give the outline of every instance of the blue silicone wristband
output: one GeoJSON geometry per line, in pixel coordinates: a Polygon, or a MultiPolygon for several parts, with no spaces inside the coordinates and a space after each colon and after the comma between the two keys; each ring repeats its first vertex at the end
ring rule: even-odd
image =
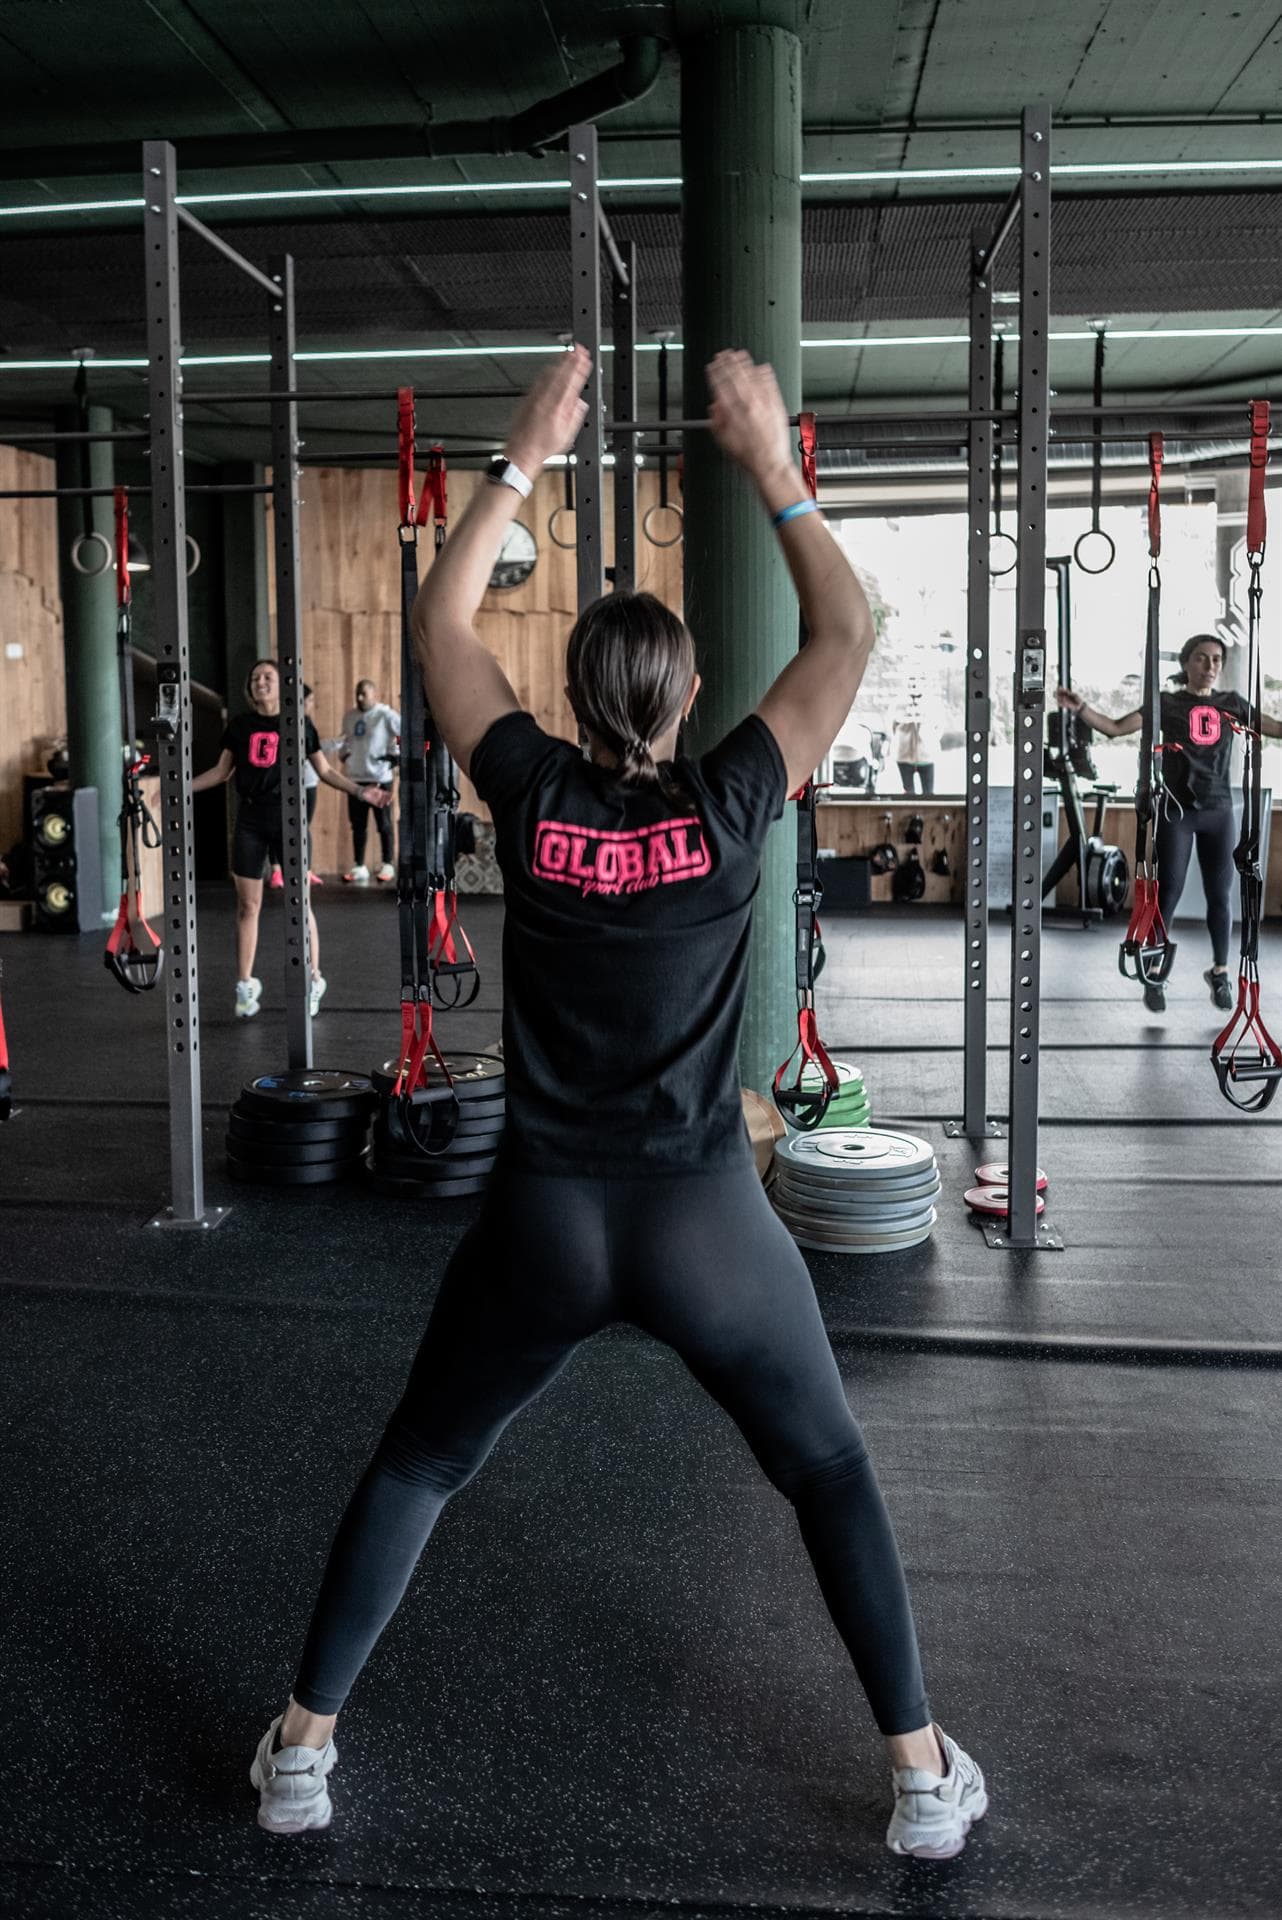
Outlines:
{"type": "Polygon", "coordinates": [[[820,511],[817,501],[809,498],[782,509],[772,516],[772,525],[776,530],[795,518],[820,511]]]}

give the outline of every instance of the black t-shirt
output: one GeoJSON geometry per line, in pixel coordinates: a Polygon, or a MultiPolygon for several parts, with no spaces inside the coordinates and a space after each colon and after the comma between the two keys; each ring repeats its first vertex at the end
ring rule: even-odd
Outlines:
{"type": "MultiPolygon", "coordinates": [[[[235,787],[243,807],[260,810],[279,810],[280,788],[280,715],[265,716],[251,712],[237,715],[228,722],[220,746],[232,754],[235,764],[235,787]]],[[[304,716],[304,753],[307,758],[321,749],[319,735],[312,721],[304,716]]]]}
{"type": "Polygon", "coordinates": [[[1236,692],[1198,694],[1182,689],[1161,694],[1161,721],[1164,746],[1180,749],[1162,753],[1162,772],[1165,786],[1185,808],[1212,809],[1232,803],[1231,776],[1234,724],[1249,724],[1251,710],[1242,695],[1236,692]]]}
{"type": "Polygon", "coordinates": [[[780,749],[763,721],[751,715],[702,759],[675,761],[672,776],[694,803],[672,802],[655,788],[626,785],[519,712],[492,725],[472,756],[472,780],[495,817],[497,858],[505,881],[504,1050],[510,1126],[506,1154],[519,1167],[562,1173],[675,1173],[725,1168],[748,1158],[737,1057],[747,980],[752,902],[758,887],[762,844],[786,797],[786,775],[780,749]]]}

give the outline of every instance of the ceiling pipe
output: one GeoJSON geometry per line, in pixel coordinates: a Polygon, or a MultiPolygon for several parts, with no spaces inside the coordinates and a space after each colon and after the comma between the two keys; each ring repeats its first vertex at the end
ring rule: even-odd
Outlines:
{"type": "MultiPolygon", "coordinates": [[[[572,125],[594,120],[641,99],[652,89],[661,71],[665,42],[653,35],[639,35],[620,40],[620,63],[512,116],[436,123],[426,122],[200,137],[176,141],[184,174],[198,170],[455,156],[539,153],[563,139],[572,125]]],[[[0,179],[20,180],[67,176],[134,174],[140,165],[140,141],[118,141],[92,144],[9,148],[0,151],[0,179]]]]}

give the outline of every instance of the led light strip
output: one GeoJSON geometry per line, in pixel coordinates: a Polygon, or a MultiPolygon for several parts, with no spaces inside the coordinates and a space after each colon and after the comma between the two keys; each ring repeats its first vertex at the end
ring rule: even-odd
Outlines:
{"type": "MultiPolygon", "coordinates": [[[[528,181],[420,183],[242,190],[177,195],[177,203],[187,207],[401,197],[406,198],[569,192],[571,182],[564,178],[528,181]]],[[[1282,158],[1226,159],[1052,163],[1051,175],[1066,177],[1143,177],[1282,173],[1282,158]]],[[[1008,180],[1018,176],[1018,167],[995,165],[816,171],[800,173],[800,185],[897,185],[903,183],[958,180],[1008,180]]],[[[141,197],[0,207],[0,218],[136,210],[144,205],[141,197]]],[[[599,182],[602,193],[680,189],[682,176],[624,176],[599,182]]]]}
{"type": "MultiPolygon", "coordinates": [[[[569,350],[561,345],[531,344],[497,344],[471,347],[441,347],[352,350],[300,350],[294,354],[295,363],[328,363],[551,356],[569,350]]],[[[810,338],[799,342],[804,351],[856,351],[884,349],[941,348],[968,348],[968,334],[810,338]]],[[[1282,323],[1250,326],[1159,327],[1130,329],[1108,328],[1108,340],[1240,339],[1282,337],[1282,323]]],[[[183,367],[269,364],[271,355],[258,353],[182,356],[183,367]]],[[[0,360],[0,372],[75,370],[83,363],[76,359],[0,360]]],[[[143,370],[149,365],[145,358],[94,358],[84,363],[93,370],[143,370]]],[[[1048,336],[1051,341],[1095,341],[1095,328],[1052,330],[1048,336]]],[[[638,353],[659,353],[660,343],[646,342],[637,344],[638,353]]],[[[672,352],[683,351],[681,341],[666,342],[672,352]]],[[[1013,330],[1002,337],[1018,341],[1018,332],[1013,330]]],[[[602,354],[612,354],[613,346],[603,343],[602,354]]]]}

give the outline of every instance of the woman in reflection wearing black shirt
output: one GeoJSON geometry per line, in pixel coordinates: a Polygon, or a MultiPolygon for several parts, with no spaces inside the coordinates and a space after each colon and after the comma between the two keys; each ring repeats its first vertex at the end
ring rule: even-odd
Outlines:
{"type": "MultiPolygon", "coordinates": [[[[1235,821],[1231,783],[1234,731],[1250,724],[1250,708],[1241,694],[1216,690],[1226,653],[1222,641],[1212,634],[1196,634],[1183,643],[1175,689],[1161,694],[1162,771],[1165,793],[1159,812],[1155,843],[1159,881],[1159,910],[1169,930],[1184,889],[1191,853],[1196,845],[1206,902],[1206,918],[1212,946],[1212,965],[1203,973],[1215,1008],[1228,1012],[1234,1004],[1228,966],[1233,917],[1235,821]]],[[[1110,738],[1141,732],[1143,715],[1138,709],[1114,719],[1062,687],[1055,693],[1059,705],[1081,715],[1088,725],[1110,738]]],[[[1165,985],[1144,985],[1144,1002],[1151,1012],[1166,1011],[1165,985]]],[[[1282,738],[1282,722],[1265,715],[1261,728],[1266,735],[1282,738]]]]}
{"type": "MultiPolygon", "coordinates": [[[[238,973],[234,1011],[237,1018],[255,1017],[261,1005],[262,984],[253,974],[262,897],[264,864],[282,864],[282,802],[280,764],[280,676],[275,660],[259,660],[252,668],[245,685],[252,711],[234,716],[225,728],[219,760],[214,767],[192,780],[195,794],[234,779],[238,799],[231,866],[237,895],[237,951],[238,973]]],[[[324,783],[375,806],[387,805],[387,796],[379,789],[363,789],[328,763],[312,720],[304,719],[304,755],[324,783]]],[[[315,1017],[327,986],[320,970],[318,929],[308,898],[311,955],[310,1011],[315,1017]]]]}
{"type": "Polygon", "coordinates": [[[583,611],[569,638],[565,673],[585,751],[545,733],[525,711],[472,624],[507,530],[545,462],[571,448],[583,419],[587,355],[576,349],[546,373],[516,414],[505,460],[477,492],[420,590],[413,626],[429,704],[454,757],[492,810],[505,889],[504,1042],[508,1120],[503,1155],[478,1219],[450,1260],[403,1397],[338,1528],[287,1710],[262,1738],[252,1767],[264,1827],[282,1833],[327,1825],[335,1716],[401,1596],[444,1502],[476,1473],[508,1422],[556,1377],[582,1341],[613,1322],[629,1322],[671,1347],[737,1424],[763,1471],[792,1505],[819,1584],[889,1750],[895,1806],[886,1840],[893,1850],[939,1860],[956,1854],[987,1803],[980,1769],[931,1719],[903,1566],[862,1433],[851,1413],[804,1260],[763,1193],[744,1128],[738,1060],[754,899],[767,829],[824,757],[851,707],[873,645],[873,625],[856,577],[808,496],[773,373],[742,354],[720,355],[709,370],[717,441],[746,471],[778,530],[811,637],[744,721],[699,759],[678,756],[678,730],[699,689],[692,638],[680,619],[649,594],[612,593],[583,611]]]}

